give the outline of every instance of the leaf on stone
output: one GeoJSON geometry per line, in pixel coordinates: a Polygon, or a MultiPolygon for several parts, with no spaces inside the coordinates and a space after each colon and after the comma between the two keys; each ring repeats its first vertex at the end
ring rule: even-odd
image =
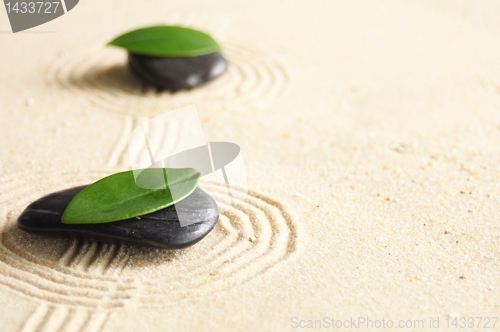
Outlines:
{"type": "Polygon", "coordinates": [[[124,48],[129,52],[134,54],[158,57],[193,57],[218,52],[220,51],[220,47],[214,39],[206,33],[188,28],[177,26],[154,26],[131,31],[120,36],[108,43],[110,45],[124,48]]]}
{"type": "Polygon", "coordinates": [[[171,168],[167,169],[161,168],[149,168],[144,170],[126,171],[108,176],[88,186],[73,198],[65,210],[61,219],[64,224],[94,224],[111,222],[140,216],[163,209],[176,203],[188,196],[196,189],[200,173],[191,168],[171,168]],[[139,175],[136,180],[134,173],[139,175]]]}

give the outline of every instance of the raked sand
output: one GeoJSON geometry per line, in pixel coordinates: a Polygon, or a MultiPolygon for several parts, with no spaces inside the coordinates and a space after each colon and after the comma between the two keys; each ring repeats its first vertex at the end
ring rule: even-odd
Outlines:
{"type": "MultiPolygon", "coordinates": [[[[0,10],[0,134],[0,323],[2,331],[284,331],[321,319],[324,327],[332,319],[349,320],[364,317],[376,325],[388,321],[429,329],[429,319],[439,319],[437,330],[451,330],[453,318],[485,317],[500,316],[500,240],[499,211],[500,189],[500,4],[496,1],[232,1],[132,2],[84,0],[65,16],[23,33],[11,34],[5,11],[0,10]],[[172,251],[137,248],[125,245],[47,238],[24,233],[15,227],[16,218],[29,203],[46,193],[90,182],[117,171],[129,169],[127,134],[144,120],[192,103],[197,106],[208,141],[231,141],[241,145],[248,173],[249,195],[222,214],[216,229],[200,243],[186,250],[172,251]],[[125,52],[105,46],[106,42],[126,30],[159,23],[180,24],[208,31],[221,43],[231,66],[223,76],[201,88],[176,94],[158,93],[137,82],[125,66],[125,52]]],[[[223,186],[204,182],[204,187],[219,201],[226,199],[223,186]]],[[[168,131],[166,141],[175,140],[183,126],[168,131]]]]}

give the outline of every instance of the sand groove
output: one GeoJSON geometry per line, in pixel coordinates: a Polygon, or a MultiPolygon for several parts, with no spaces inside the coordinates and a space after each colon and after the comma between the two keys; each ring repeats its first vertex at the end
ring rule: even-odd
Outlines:
{"type": "Polygon", "coordinates": [[[28,332],[71,331],[88,332],[101,331],[105,325],[107,320],[109,317],[109,312],[101,309],[97,311],[73,308],[60,305],[53,305],[45,303],[41,303],[30,316],[22,327],[21,332],[28,332]]]}
{"type": "Polygon", "coordinates": [[[36,331],[40,329],[40,327],[44,322],[46,318],[49,313],[49,307],[46,303],[39,305],[35,310],[30,316],[23,326],[21,330],[23,332],[27,332],[36,331]]]}
{"type": "Polygon", "coordinates": [[[138,126],[137,119],[133,117],[129,116],[123,116],[122,118],[124,123],[122,133],[119,140],[115,145],[113,149],[110,154],[107,165],[108,168],[112,168],[120,164],[124,164],[125,161],[123,159],[128,146],[128,135],[134,128],[138,126]]]}
{"type": "MultiPolygon", "coordinates": [[[[114,171],[103,172],[45,174],[43,178],[37,174],[24,174],[2,179],[0,189],[0,200],[7,210],[0,221],[0,282],[21,294],[55,303],[90,308],[95,307],[110,308],[126,306],[130,302],[148,304],[173,302],[194,296],[199,296],[239,285],[290,259],[298,250],[300,233],[299,224],[288,208],[278,200],[262,193],[252,192],[244,199],[233,198],[232,203],[220,217],[220,221],[212,233],[197,245],[186,249],[174,251],[137,247],[119,243],[103,243],[91,240],[55,238],[34,235],[19,231],[15,225],[17,217],[25,206],[38,197],[55,190],[50,184],[50,180],[59,177],[66,186],[74,186],[90,182],[114,171]],[[37,189],[30,188],[24,183],[32,183],[35,177],[48,180],[37,189]]],[[[25,327],[43,326],[43,320],[65,320],[66,315],[50,306],[36,311],[25,327]]],[[[202,186],[221,204],[229,200],[225,184],[203,182],[202,186]]],[[[64,327],[72,322],[61,322],[64,327]]]]}
{"type": "Polygon", "coordinates": [[[49,84],[56,84],[65,93],[81,102],[87,108],[119,114],[150,116],[183,106],[193,104],[203,107],[207,105],[217,108],[233,109],[243,105],[257,104],[264,105],[271,103],[285,93],[289,80],[287,72],[281,64],[267,52],[245,43],[229,41],[221,43],[224,47],[223,52],[230,63],[228,69],[222,76],[200,88],[176,93],[161,92],[139,80],[129,70],[125,53],[118,50],[104,47],[100,45],[85,52],[71,55],[59,60],[49,72],[49,84]]]}
{"type": "MultiPolygon", "coordinates": [[[[198,296],[203,292],[209,293],[238,285],[255,277],[265,272],[278,264],[291,258],[300,249],[300,228],[295,218],[286,206],[277,200],[262,193],[250,192],[248,197],[243,201],[236,200],[220,218],[220,222],[213,233],[204,241],[200,243],[200,250],[195,254],[189,249],[176,251],[171,259],[175,269],[166,269],[163,264],[155,264],[154,269],[148,271],[148,276],[159,274],[170,273],[167,283],[158,283],[158,278],[141,279],[139,296],[146,303],[165,302],[165,297],[182,299],[190,296],[198,296]]],[[[225,184],[205,183],[201,186],[217,199],[227,200],[227,197],[219,197],[225,195],[226,189],[225,184]]],[[[133,266],[139,262],[132,262],[133,266]]]]}

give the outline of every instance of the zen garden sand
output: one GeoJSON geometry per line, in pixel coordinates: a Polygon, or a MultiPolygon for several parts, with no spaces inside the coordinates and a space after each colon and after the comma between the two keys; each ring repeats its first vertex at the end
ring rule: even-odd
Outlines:
{"type": "MultiPolygon", "coordinates": [[[[312,1],[235,1],[128,2],[85,0],[65,16],[22,33],[11,34],[6,13],[0,9],[0,74],[0,151],[0,323],[2,331],[286,331],[325,319],[347,320],[363,317],[376,321],[424,321],[424,330],[439,317],[439,330],[451,330],[453,318],[500,316],[499,210],[500,182],[500,3],[493,1],[312,1]],[[193,103],[198,109],[207,140],[235,142],[242,148],[248,175],[249,195],[222,215],[214,231],[193,247],[172,251],[67,239],[54,239],[25,233],[15,226],[17,218],[29,203],[50,192],[89,183],[115,172],[130,169],[126,135],[139,124],[156,115],[193,103]],[[211,33],[222,46],[230,67],[222,76],[197,90],[161,94],[137,81],[126,66],[126,53],[104,45],[114,36],[134,28],[160,23],[190,26],[211,33]]],[[[203,188],[216,199],[224,199],[224,187],[202,181],[203,188]]],[[[166,133],[166,142],[174,140],[184,128],[174,127],[166,133]]]]}

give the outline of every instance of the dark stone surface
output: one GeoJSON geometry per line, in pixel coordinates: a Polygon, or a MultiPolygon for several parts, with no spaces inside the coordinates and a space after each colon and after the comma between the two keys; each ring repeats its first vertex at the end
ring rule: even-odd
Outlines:
{"type": "Polygon", "coordinates": [[[74,196],[86,187],[81,186],[50,194],[37,200],[28,206],[20,216],[17,222],[17,226],[24,231],[41,234],[75,237],[88,237],[103,241],[120,241],[142,245],[171,249],[183,248],[195,244],[207,235],[214,227],[217,222],[219,215],[216,203],[206,192],[198,188],[189,196],[176,205],[139,217],[110,223],[98,224],[68,225],[61,222],[61,217],[66,207],[74,196]],[[183,221],[187,221],[188,226],[181,227],[177,213],[183,215],[183,221]]]}
{"type": "Polygon", "coordinates": [[[129,53],[129,64],[136,74],[146,81],[161,89],[175,91],[183,89],[189,89],[197,86],[215,78],[223,73],[227,67],[227,62],[221,53],[217,52],[201,56],[193,57],[171,58],[155,57],[132,54],[129,53]]]}

